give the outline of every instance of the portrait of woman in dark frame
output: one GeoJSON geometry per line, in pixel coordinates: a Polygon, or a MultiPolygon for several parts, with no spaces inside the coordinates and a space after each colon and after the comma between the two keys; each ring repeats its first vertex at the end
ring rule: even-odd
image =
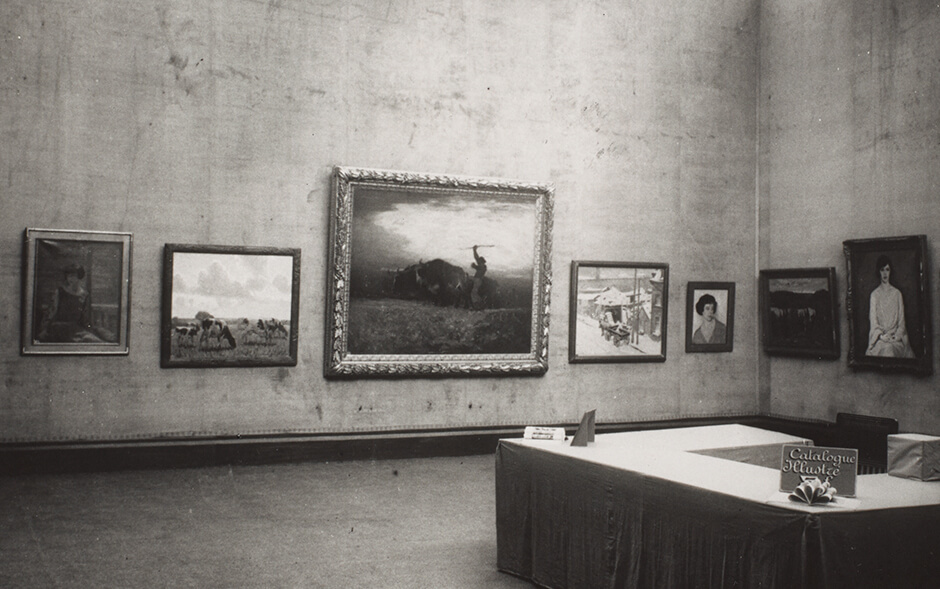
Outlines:
{"type": "Polygon", "coordinates": [[[890,258],[883,253],[876,261],[876,269],[880,284],[871,291],[869,306],[869,334],[866,355],[873,356],[904,358],[913,358],[914,354],[909,341],[906,325],[904,300],[901,291],[890,283],[890,278],[893,267],[890,258]]]}
{"type": "Polygon", "coordinates": [[[733,352],[733,321],[735,297],[735,282],[689,282],[687,286],[686,321],[686,352],[733,352]]]}
{"type": "Polygon", "coordinates": [[[928,279],[928,252],[926,235],[906,236],[843,241],[848,277],[846,302],[850,340],[848,363],[851,368],[895,371],[907,371],[923,375],[933,374],[931,307],[928,279]]]}

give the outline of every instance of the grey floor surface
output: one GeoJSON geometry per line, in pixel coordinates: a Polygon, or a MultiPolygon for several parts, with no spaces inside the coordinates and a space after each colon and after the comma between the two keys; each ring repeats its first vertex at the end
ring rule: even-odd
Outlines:
{"type": "Polygon", "coordinates": [[[494,458],[490,455],[470,457],[276,465],[104,473],[0,477],[0,587],[180,587],[435,588],[467,588],[524,589],[534,585],[496,570],[494,458]]]}

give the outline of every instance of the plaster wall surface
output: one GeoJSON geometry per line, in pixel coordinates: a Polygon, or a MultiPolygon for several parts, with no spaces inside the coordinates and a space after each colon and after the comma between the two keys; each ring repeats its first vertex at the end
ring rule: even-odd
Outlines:
{"type": "Polygon", "coordinates": [[[924,234],[928,241],[928,266],[934,356],[938,349],[940,307],[937,303],[940,213],[940,3],[915,0],[843,0],[825,3],[806,1],[761,3],[760,37],[760,268],[836,267],[838,281],[842,356],[835,362],[762,357],[760,372],[761,407],[785,416],[833,419],[839,411],[897,418],[901,430],[940,434],[940,399],[937,374],[921,378],[910,374],[852,370],[847,366],[848,328],[845,299],[848,274],[841,244],[845,240],[924,234]]]}
{"type": "Polygon", "coordinates": [[[0,6],[3,34],[0,43],[0,334],[0,441],[99,440],[288,432],[347,432],[487,425],[575,422],[591,408],[602,422],[756,412],[757,370],[755,264],[757,0],[524,1],[424,0],[358,4],[321,1],[161,0],[154,2],[8,0],[0,6]],[[549,371],[544,377],[327,381],[321,376],[330,171],[336,165],[553,182],[555,194],[549,371]],[[165,243],[300,247],[302,255],[298,366],[287,368],[160,369],[159,352],[162,249],[165,243]],[[25,227],[133,232],[130,354],[125,357],[24,357],[19,354],[22,236],[25,227]],[[568,266],[573,259],[670,263],[666,363],[659,364],[568,365],[568,266]],[[724,354],[684,354],[685,283],[690,280],[734,281],[738,289],[734,352],[724,354]]]}

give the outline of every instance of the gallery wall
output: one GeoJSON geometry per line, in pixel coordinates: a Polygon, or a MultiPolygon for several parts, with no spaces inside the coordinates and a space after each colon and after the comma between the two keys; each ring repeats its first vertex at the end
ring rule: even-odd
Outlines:
{"type": "Polygon", "coordinates": [[[119,440],[245,434],[354,432],[574,422],[589,408],[604,422],[755,413],[757,409],[755,149],[758,4],[755,0],[625,2],[438,0],[355,4],[317,1],[259,2],[240,0],[117,2],[11,0],[2,4],[0,187],[0,429],[2,441],[119,440]],[[504,178],[555,185],[548,373],[540,377],[511,377],[328,381],[323,378],[323,332],[330,172],[334,165],[504,178]],[[160,369],[161,254],[165,243],[302,248],[298,363],[293,367],[160,369]],[[132,232],[133,240],[129,355],[120,357],[20,356],[22,238],[25,227],[132,232]],[[568,364],[568,273],[572,259],[669,263],[667,361],[653,364],[568,364]],[[685,284],[688,280],[735,281],[738,292],[734,351],[721,354],[684,354],[685,284]]]}
{"type": "Polygon", "coordinates": [[[794,2],[766,2],[761,4],[760,51],[760,268],[835,267],[837,274],[842,352],[838,360],[824,361],[774,357],[761,360],[761,410],[785,416],[834,419],[838,411],[896,418],[901,430],[940,434],[940,387],[936,358],[940,333],[940,279],[940,84],[940,5],[916,0],[815,2],[802,0],[794,2]],[[849,369],[847,361],[849,338],[845,296],[848,276],[842,248],[843,240],[926,234],[928,245],[927,281],[931,291],[934,376],[849,369]]]}

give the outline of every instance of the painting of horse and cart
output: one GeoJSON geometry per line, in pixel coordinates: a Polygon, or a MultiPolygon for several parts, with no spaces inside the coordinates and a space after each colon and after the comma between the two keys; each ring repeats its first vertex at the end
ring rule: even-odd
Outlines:
{"type": "Polygon", "coordinates": [[[371,376],[541,374],[546,370],[550,249],[551,187],[487,179],[436,176],[344,168],[334,170],[325,373],[329,376],[371,376]]]}
{"type": "Polygon", "coordinates": [[[292,366],[297,364],[297,329],[300,253],[298,249],[167,244],[164,250],[164,279],[161,363],[162,367],[283,366],[292,366]]]}
{"type": "Polygon", "coordinates": [[[665,362],[668,289],[668,264],[598,261],[573,261],[571,268],[571,288],[569,318],[569,363],[632,362],[665,362]]]}

